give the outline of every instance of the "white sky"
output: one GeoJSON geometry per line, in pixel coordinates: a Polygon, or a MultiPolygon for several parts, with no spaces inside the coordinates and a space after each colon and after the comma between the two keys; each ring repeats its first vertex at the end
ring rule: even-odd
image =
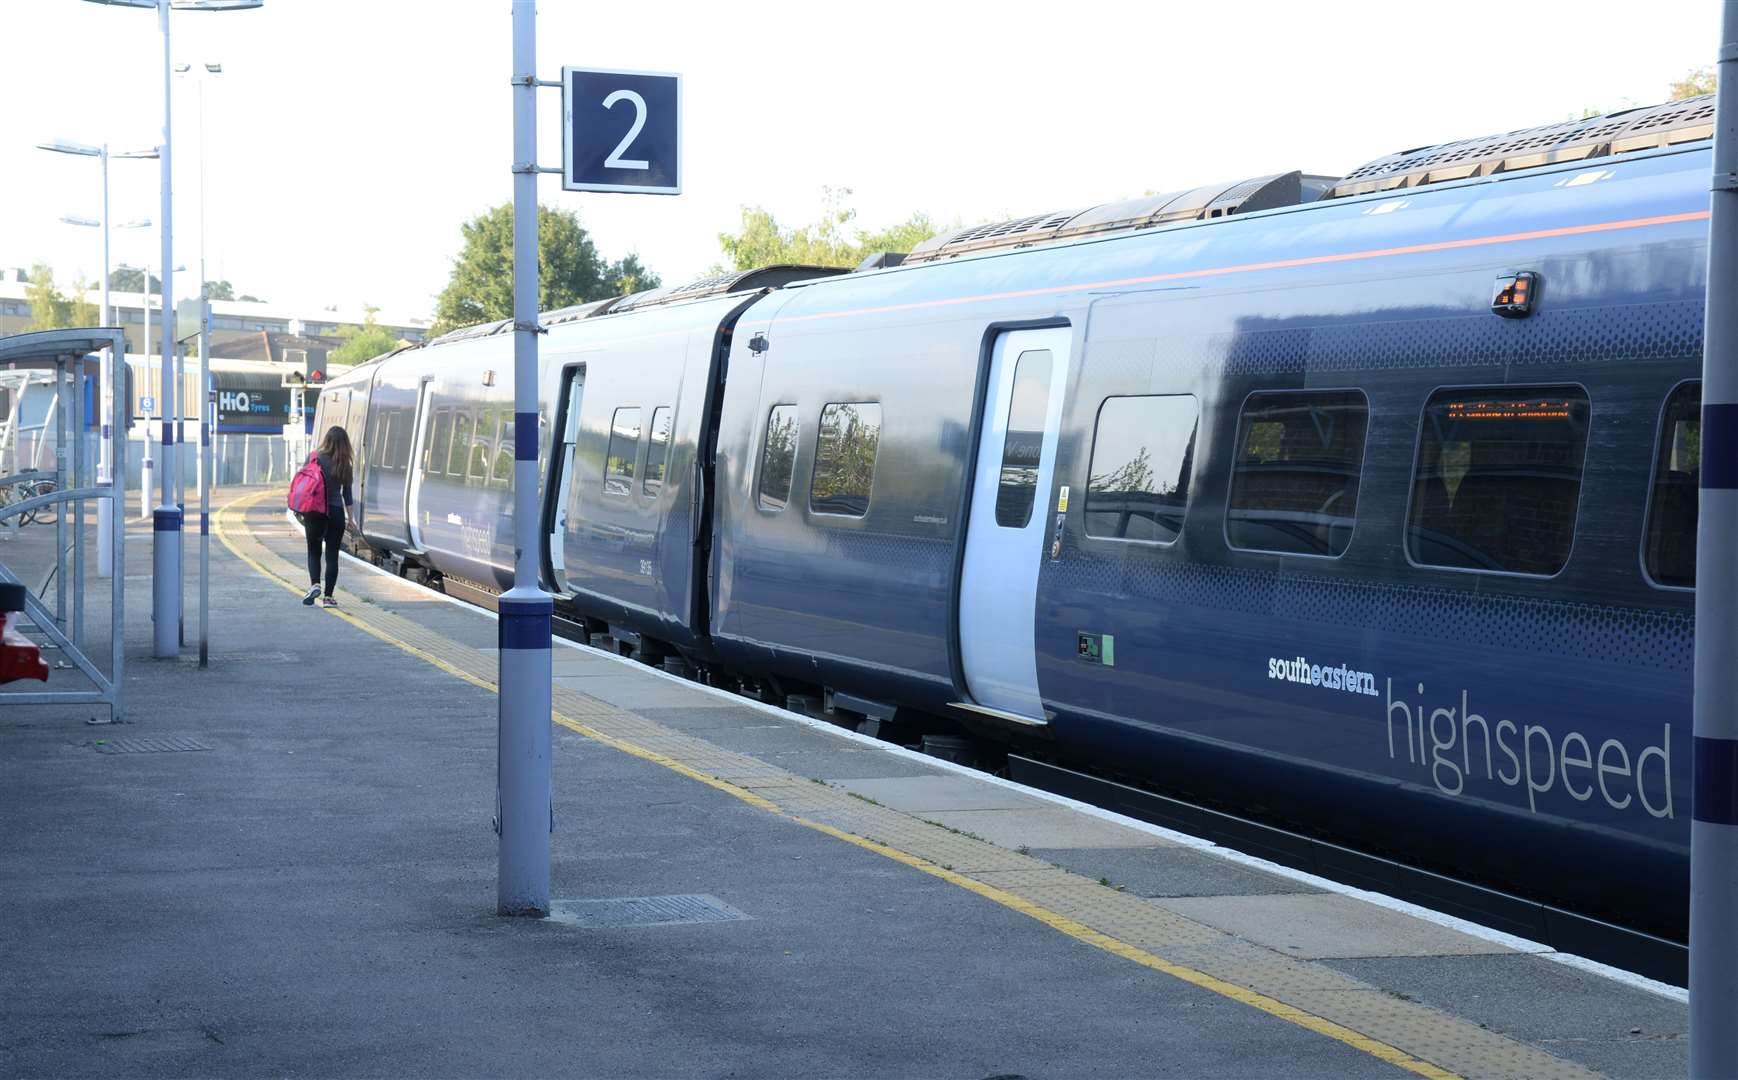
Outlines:
{"type": "MultiPolygon", "coordinates": [[[[633,250],[669,284],[697,277],[721,257],[715,235],[735,228],[740,206],[761,204],[790,225],[818,217],[824,186],[852,188],[861,224],[881,227],[918,211],[966,224],[1291,169],[1337,174],[1392,151],[1664,100],[1670,82],[1713,58],[1719,38],[1716,0],[1534,0],[1530,3],[1112,2],[688,2],[543,0],[538,29],[540,76],[554,79],[562,65],[677,71],[685,75],[685,192],[681,197],[561,193],[557,176],[539,180],[544,202],[575,209],[607,258],[633,250]]],[[[429,315],[460,244],[459,223],[510,196],[510,5],[504,0],[270,0],[258,11],[174,14],[174,59],[222,62],[226,74],[207,89],[208,274],[280,305],[381,305],[389,315],[429,315]]],[[[0,0],[0,267],[49,261],[64,284],[79,270],[95,280],[101,259],[97,232],[58,223],[60,215],[98,216],[96,163],[32,149],[49,137],[130,147],[159,141],[162,46],[154,13],[70,0],[0,0]]],[[[195,267],[199,251],[196,87],[175,80],[176,261],[195,267]]],[[[159,216],[156,162],[111,163],[113,220],[159,216]]],[[[114,262],[159,264],[155,229],[115,232],[114,262]]],[[[542,164],[559,165],[559,90],[539,93],[542,164]]],[[[190,273],[175,278],[178,296],[197,286],[190,273]]]]}

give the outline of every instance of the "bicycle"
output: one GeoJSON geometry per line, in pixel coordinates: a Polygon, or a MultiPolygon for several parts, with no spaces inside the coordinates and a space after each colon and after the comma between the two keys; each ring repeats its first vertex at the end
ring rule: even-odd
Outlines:
{"type": "MultiPolygon", "coordinates": [[[[57,488],[54,480],[43,478],[0,485],[0,509],[18,502],[54,492],[57,488]]],[[[55,524],[58,519],[58,504],[48,504],[25,512],[18,516],[17,524],[21,526],[29,524],[55,524]]]]}

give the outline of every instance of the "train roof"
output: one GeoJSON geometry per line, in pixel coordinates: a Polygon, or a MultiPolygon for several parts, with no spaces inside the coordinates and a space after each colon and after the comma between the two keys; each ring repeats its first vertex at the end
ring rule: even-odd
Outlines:
{"type": "Polygon", "coordinates": [[[1129,231],[1178,222],[1204,220],[1331,199],[1519,171],[1546,165],[1587,160],[1711,139],[1714,120],[1713,94],[1615,113],[1406,150],[1378,158],[1339,178],[1293,171],[977,226],[920,243],[904,260],[906,264],[936,261],[961,255],[1129,231]]]}
{"type": "MultiPolygon", "coordinates": [[[[846,273],[848,268],[795,264],[780,264],[747,270],[735,270],[710,276],[678,286],[663,287],[584,303],[541,313],[538,322],[546,327],[602,316],[725,294],[777,287],[796,282],[846,273]]],[[[513,319],[503,319],[460,328],[400,351],[509,333],[513,331],[513,319]]],[[[396,353],[384,354],[383,359],[396,353]]]]}

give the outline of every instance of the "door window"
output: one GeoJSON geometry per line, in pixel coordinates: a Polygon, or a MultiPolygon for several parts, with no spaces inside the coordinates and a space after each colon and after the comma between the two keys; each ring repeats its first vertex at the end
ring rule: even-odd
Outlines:
{"type": "Polygon", "coordinates": [[[774,405],[769,413],[761,457],[758,504],[762,510],[779,511],[788,503],[791,487],[798,432],[798,418],[796,405],[774,405]]]}
{"type": "Polygon", "coordinates": [[[1701,382],[1688,382],[1674,390],[1666,404],[1659,434],[1655,473],[1645,535],[1644,562],[1647,575],[1658,586],[1690,588],[1695,585],[1699,484],[1701,382]]]}
{"type": "Polygon", "coordinates": [[[1035,501],[1048,411],[1053,364],[1052,352],[1046,349],[1024,351],[1017,359],[1010,398],[995,511],[995,521],[1001,527],[1023,528],[1029,523],[1035,501]]]}
{"type": "Polygon", "coordinates": [[[672,424],[672,411],[669,406],[655,408],[652,414],[649,446],[645,474],[642,480],[642,492],[647,495],[655,495],[660,491],[666,468],[672,424]]]}

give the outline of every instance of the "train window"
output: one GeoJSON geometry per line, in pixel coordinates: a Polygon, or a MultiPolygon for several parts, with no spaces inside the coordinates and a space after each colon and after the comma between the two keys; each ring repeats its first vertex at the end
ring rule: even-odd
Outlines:
{"type": "Polygon", "coordinates": [[[798,413],[795,405],[774,405],[770,411],[761,455],[758,503],[761,509],[777,511],[782,510],[788,502],[792,481],[798,433],[798,413]]]}
{"type": "Polygon", "coordinates": [[[865,516],[869,504],[881,424],[880,403],[837,403],[825,405],[820,417],[809,504],[812,513],[865,516]]]}
{"type": "Polygon", "coordinates": [[[1256,393],[1247,398],[1240,417],[1226,521],[1227,541],[1233,548],[1336,557],[1343,553],[1353,533],[1368,418],[1368,404],[1361,391],[1256,393]]]}
{"type": "Polygon", "coordinates": [[[425,472],[432,475],[437,475],[444,472],[449,454],[452,437],[452,413],[449,408],[435,411],[432,434],[428,441],[424,465],[425,472]]]}
{"type": "Polygon", "coordinates": [[[627,496],[631,494],[641,432],[640,407],[625,407],[614,410],[605,466],[604,493],[608,495],[627,496]]]}
{"type": "Polygon", "coordinates": [[[1573,539],[1588,431],[1589,405],[1585,392],[1575,385],[1533,388],[1454,388],[1433,393],[1423,412],[1407,531],[1407,553],[1415,563],[1464,569],[1552,576],[1567,563],[1573,539]]]}
{"type": "Polygon", "coordinates": [[[468,458],[473,422],[469,412],[455,409],[450,450],[447,460],[446,473],[462,481],[468,458]]]}
{"type": "Polygon", "coordinates": [[[497,421],[495,410],[485,409],[480,412],[474,428],[467,478],[487,482],[493,447],[493,430],[497,421]]]}
{"type": "Polygon", "coordinates": [[[996,522],[1001,527],[1024,528],[1030,520],[1036,496],[1037,479],[1040,468],[1049,401],[1053,358],[1050,350],[1031,350],[1022,353],[1017,359],[1011,392],[995,511],[996,522]]]}
{"type": "Polygon", "coordinates": [[[1694,588],[1698,516],[1701,386],[1699,382],[1686,382],[1675,389],[1666,402],[1660,428],[1654,478],[1644,542],[1644,566],[1650,581],[1665,587],[1694,588]]]}
{"type": "Polygon", "coordinates": [[[1099,538],[1171,543],[1181,531],[1188,495],[1198,421],[1198,401],[1192,394],[1108,397],[1100,407],[1095,431],[1084,508],[1086,534],[1099,538]]]}
{"type": "Polygon", "coordinates": [[[489,480],[498,486],[509,486],[513,475],[515,438],[514,413],[509,409],[503,409],[499,415],[499,422],[493,466],[489,480]]]}
{"type": "Polygon", "coordinates": [[[652,412],[649,448],[645,472],[642,482],[643,494],[653,495],[659,492],[664,477],[671,433],[671,407],[656,407],[652,412]]]}
{"type": "Polygon", "coordinates": [[[412,408],[407,408],[394,415],[395,422],[390,426],[387,449],[388,467],[398,471],[405,471],[409,468],[411,451],[411,437],[414,426],[414,412],[412,408]]]}

